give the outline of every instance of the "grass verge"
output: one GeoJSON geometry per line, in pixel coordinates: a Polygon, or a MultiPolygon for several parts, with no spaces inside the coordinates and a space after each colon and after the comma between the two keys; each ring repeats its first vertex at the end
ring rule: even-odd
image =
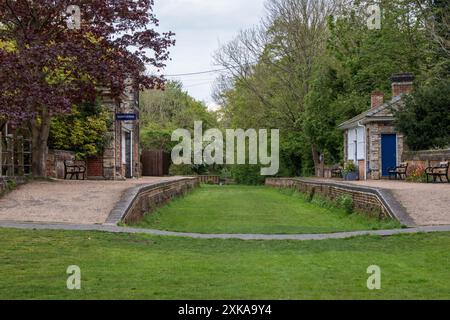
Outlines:
{"type": "Polygon", "coordinates": [[[91,232],[39,231],[0,229],[0,299],[261,299],[450,299],[450,250],[450,233],[405,235],[385,238],[379,237],[361,237],[345,240],[310,241],[306,242],[282,241],[199,240],[191,239],[91,232]],[[66,270],[71,264],[81,267],[81,291],[71,291],[66,288],[67,275],[66,270]],[[372,265],[380,266],[382,273],[382,289],[373,291],[368,290],[366,284],[368,277],[367,268],[372,265]]]}

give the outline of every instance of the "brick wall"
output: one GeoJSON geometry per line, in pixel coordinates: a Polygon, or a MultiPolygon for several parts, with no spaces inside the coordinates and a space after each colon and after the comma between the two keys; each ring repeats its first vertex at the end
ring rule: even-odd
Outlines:
{"type": "Polygon", "coordinates": [[[132,199],[130,207],[124,213],[123,223],[124,222],[128,224],[138,222],[144,218],[144,216],[153,212],[159,207],[169,202],[176,197],[184,195],[200,185],[199,179],[195,178],[187,178],[185,179],[173,182],[164,183],[159,186],[152,186],[147,190],[143,189],[139,191],[137,195],[132,199]]]}
{"type": "Polygon", "coordinates": [[[101,178],[104,176],[103,167],[103,161],[104,161],[102,156],[97,156],[99,157],[91,157],[87,159],[87,176],[90,178],[101,178]]]}
{"type": "Polygon", "coordinates": [[[353,200],[353,205],[355,210],[371,216],[384,217],[390,217],[389,211],[383,203],[383,201],[375,194],[354,188],[311,181],[311,182],[299,179],[274,179],[266,179],[266,185],[279,188],[291,188],[303,193],[319,195],[333,201],[343,196],[350,196],[353,200]]]}

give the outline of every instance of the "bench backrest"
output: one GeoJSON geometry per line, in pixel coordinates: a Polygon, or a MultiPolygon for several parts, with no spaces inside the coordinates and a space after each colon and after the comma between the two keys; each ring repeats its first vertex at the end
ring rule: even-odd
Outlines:
{"type": "Polygon", "coordinates": [[[449,166],[449,162],[447,161],[445,162],[441,162],[440,165],[441,168],[448,168],[449,166]]]}
{"type": "Polygon", "coordinates": [[[405,163],[401,163],[398,167],[397,169],[398,171],[398,172],[402,173],[406,173],[409,165],[407,162],[403,162],[405,163]]]}
{"type": "Polygon", "coordinates": [[[65,167],[71,167],[75,166],[75,161],[71,160],[65,160],[64,163],[65,167]]]}

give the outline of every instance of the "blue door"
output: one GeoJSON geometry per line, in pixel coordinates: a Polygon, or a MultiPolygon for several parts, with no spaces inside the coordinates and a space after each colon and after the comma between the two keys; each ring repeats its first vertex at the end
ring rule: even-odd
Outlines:
{"type": "Polygon", "coordinates": [[[387,134],[382,136],[381,142],[382,162],[382,177],[389,177],[389,169],[397,167],[397,136],[394,134],[387,134]]]}

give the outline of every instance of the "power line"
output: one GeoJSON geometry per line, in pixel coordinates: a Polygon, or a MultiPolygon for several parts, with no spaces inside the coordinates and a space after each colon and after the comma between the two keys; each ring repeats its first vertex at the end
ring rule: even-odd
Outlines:
{"type": "Polygon", "coordinates": [[[204,71],[188,73],[181,74],[165,75],[163,76],[168,77],[174,77],[187,76],[191,76],[204,74],[215,73],[226,71],[230,69],[231,68],[226,68],[222,69],[219,69],[204,71]]]}

